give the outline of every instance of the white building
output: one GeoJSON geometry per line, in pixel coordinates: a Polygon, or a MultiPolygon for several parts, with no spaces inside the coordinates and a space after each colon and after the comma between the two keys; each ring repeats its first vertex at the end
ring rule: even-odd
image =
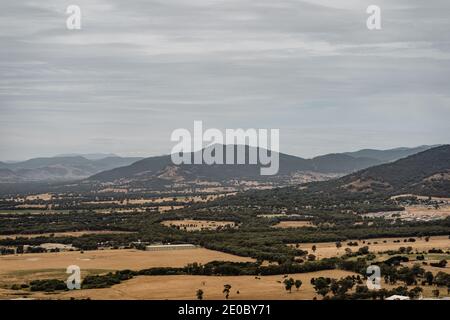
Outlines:
{"type": "Polygon", "coordinates": [[[386,298],[385,300],[409,300],[411,299],[407,296],[396,295],[392,295],[392,296],[386,298]]]}

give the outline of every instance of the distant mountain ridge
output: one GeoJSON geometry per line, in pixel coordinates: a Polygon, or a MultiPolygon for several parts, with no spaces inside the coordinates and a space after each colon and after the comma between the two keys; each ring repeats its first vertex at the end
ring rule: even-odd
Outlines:
{"type": "MultiPolygon", "coordinates": [[[[188,165],[184,164],[176,166],[172,163],[170,154],[163,156],[146,158],[136,162],[128,166],[116,168],[93,175],[89,179],[90,181],[107,182],[112,182],[120,180],[136,180],[155,179],[168,176],[165,173],[170,169],[172,179],[174,176],[179,180],[188,180],[203,179],[215,181],[239,179],[270,179],[270,176],[260,176],[260,165],[252,165],[248,164],[236,165],[209,165],[205,164],[197,165],[188,165]]],[[[310,159],[306,159],[282,153],[279,154],[280,162],[279,166],[280,170],[277,176],[288,176],[300,172],[313,172],[323,174],[337,174],[342,175],[387,162],[376,158],[364,157],[356,152],[357,157],[347,153],[330,154],[321,156],[310,159]]],[[[391,150],[376,150],[379,158],[385,154],[384,159],[395,159],[394,153],[397,157],[402,157],[416,150],[421,150],[426,147],[424,146],[419,149],[402,148],[401,152],[394,152],[391,150]]],[[[226,149],[222,145],[225,154],[226,149]]]]}
{"type": "Polygon", "coordinates": [[[409,194],[450,197],[450,145],[442,145],[395,161],[372,167],[359,171],[331,181],[319,182],[314,184],[302,186],[302,192],[314,193],[325,195],[345,195],[345,197],[351,197],[351,195],[372,194],[388,195],[409,194]]]}
{"type": "Polygon", "coordinates": [[[369,168],[344,177],[337,180],[340,184],[340,188],[345,188],[351,191],[383,191],[405,193],[413,193],[417,194],[450,196],[450,145],[443,145],[430,149],[426,150],[402,159],[389,163],[369,168]]]}
{"type": "Polygon", "coordinates": [[[224,205],[229,206],[233,205],[244,206],[273,206],[284,204],[295,206],[313,203],[319,204],[339,205],[353,201],[364,202],[370,199],[385,199],[399,195],[433,196],[437,197],[450,198],[450,145],[442,145],[395,161],[364,169],[333,180],[315,182],[267,190],[252,190],[228,197],[225,202],[218,200],[209,206],[224,205]]]}
{"type": "Polygon", "coordinates": [[[8,163],[0,162],[0,183],[12,183],[32,181],[62,181],[83,179],[101,171],[108,170],[116,167],[125,166],[143,158],[133,157],[124,158],[115,156],[102,158],[97,160],[90,160],[80,156],[65,156],[63,157],[49,157],[35,158],[20,162],[8,163]]]}
{"type": "MultiPolygon", "coordinates": [[[[64,181],[79,180],[89,178],[90,181],[109,182],[120,180],[158,180],[158,182],[187,180],[192,181],[202,179],[215,181],[249,179],[270,179],[270,176],[260,177],[260,165],[185,165],[177,166],[173,165],[170,155],[166,155],[146,158],[134,157],[121,157],[110,154],[89,154],[83,155],[70,154],[53,157],[47,157],[35,158],[19,162],[0,162],[0,183],[9,183],[47,181],[64,181]]],[[[280,169],[277,177],[288,177],[300,172],[309,172],[327,175],[343,175],[391,161],[431,148],[433,146],[422,146],[414,148],[400,148],[385,150],[366,149],[352,152],[329,154],[308,159],[280,153],[280,169]]]]}
{"type": "Polygon", "coordinates": [[[85,153],[87,154],[79,153],[71,153],[67,154],[60,154],[53,157],[71,157],[80,156],[89,160],[98,160],[106,158],[115,157],[119,157],[118,155],[111,153],[85,153]]]}
{"type": "Polygon", "coordinates": [[[368,149],[363,149],[358,151],[352,152],[346,152],[345,154],[353,157],[360,158],[370,158],[379,160],[383,162],[388,162],[393,161],[410,156],[411,155],[433,148],[440,146],[441,145],[424,145],[421,146],[410,148],[403,147],[391,149],[384,150],[368,149]]]}

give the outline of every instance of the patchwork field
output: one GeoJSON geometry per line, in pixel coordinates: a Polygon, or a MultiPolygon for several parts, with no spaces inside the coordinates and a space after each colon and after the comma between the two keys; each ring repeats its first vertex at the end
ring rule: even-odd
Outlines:
{"type": "Polygon", "coordinates": [[[378,252],[390,250],[397,250],[401,247],[406,247],[410,246],[415,250],[422,251],[434,248],[439,248],[445,251],[450,249],[450,240],[448,236],[436,236],[434,237],[430,237],[429,241],[426,241],[425,238],[414,238],[416,242],[404,242],[404,240],[410,238],[383,238],[360,240],[352,240],[342,241],[342,247],[337,250],[335,242],[317,243],[302,243],[298,244],[298,249],[306,250],[310,253],[313,253],[318,259],[343,255],[346,248],[350,248],[353,251],[357,251],[360,247],[367,246],[369,247],[369,251],[377,253],[378,252]],[[348,246],[347,242],[357,242],[359,246],[348,246]],[[311,246],[316,245],[316,250],[314,253],[311,246]],[[401,241],[397,243],[393,241],[399,240],[401,241]]]}
{"type": "Polygon", "coordinates": [[[169,220],[161,222],[164,226],[180,228],[182,230],[189,231],[212,230],[216,230],[220,228],[227,227],[236,227],[235,223],[231,221],[221,221],[199,220],[191,220],[186,219],[182,220],[169,220]]]}
{"type": "Polygon", "coordinates": [[[72,297],[79,299],[83,298],[100,299],[110,299],[114,300],[123,299],[171,299],[196,300],[196,292],[199,288],[204,291],[204,299],[224,299],[224,295],[222,292],[224,284],[229,284],[232,286],[229,300],[248,299],[264,300],[273,299],[312,299],[316,294],[310,282],[311,277],[321,277],[319,276],[340,278],[349,275],[353,275],[353,273],[339,270],[332,270],[330,271],[322,271],[310,273],[294,274],[289,276],[303,281],[303,283],[299,291],[293,288],[292,293],[288,293],[285,289],[282,283],[284,279],[282,275],[268,276],[262,276],[257,279],[253,276],[143,276],[137,277],[114,286],[110,288],[73,291],[54,294],[47,294],[43,293],[33,294],[33,297],[49,299],[55,298],[62,299],[68,299],[72,297]]]}
{"type": "Polygon", "coordinates": [[[314,226],[311,222],[307,221],[282,221],[272,227],[279,228],[291,228],[310,227],[314,227],[314,226]]]}
{"type": "Polygon", "coordinates": [[[215,260],[242,262],[254,260],[250,258],[246,258],[202,248],[193,249],[162,251],[145,251],[128,249],[126,250],[104,250],[86,251],[82,253],[79,251],[14,255],[0,256],[0,285],[7,283],[16,283],[39,278],[51,278],[55,273],[60,275],[65,273],[66,268],[71,265],[76,265],[80,267],[82,272],[88,273],[102,271],[111,271],[128,269],[135,270],[139,270],[154,267],[182,267],[190,263],[197,262],[203,264],[215,260]]]}
{"type": "Polygon", "coordinates": [[[423,196],[411,194],[402,194],[400,195],[393,196],[389,199],[393,199],[394,200],[403,198],[408,197],[414,197],[420,200],[425,200],[444,201],[450,201],[450,198],[448,197],[433,197],[423,196]]]}
{"type": "Polygon", "coordinates": [[[158,206],[158,212],[162,213],[165,212],[173,210],[181,209],[185,207],[183,206],[158,206]]]}
{"type": "Polygon", "coordinates": [[[445,218],[449,216],[450,216],[450,205],[442,205],[438,208],[433,208],[429,206],[420,205],[417,205],[413,206],[409,206],[405,207],[405,211],[410,215],[417,217],[423,218],[424,217],[436,217],[445,218]]]}
{"type": "Polygon", "coordinates": [[[92,231],[88,230],[89,231],[84,231],[62,232],[49,233],[33,234],[16,234],[4,235],[0,235],[0,240],[2,239],[13,238],[11,239],[20,238],[25,238],[48,237],[80,237],[84,235],[93,234],[124,234],[131,233],[133,232],[120,231],[100,230],[96,231],[92,231]]]}

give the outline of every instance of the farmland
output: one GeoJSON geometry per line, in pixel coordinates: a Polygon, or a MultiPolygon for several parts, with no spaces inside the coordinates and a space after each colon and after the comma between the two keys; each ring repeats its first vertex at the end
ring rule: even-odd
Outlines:
{"type": "Polygon", "coordinates": [[[284,289],[283,282],[284,279],[282,275],[272,276],[262,276],[258,279],[253,276],[143,276],[135,278],[110,288],[102,289],[91,289],[44,296],[47,298],[60,298],[67,299],[71,297],[79,298],[104,299],[174,299],[191,300],[196,298],[195,293],[198,288],[204,290],[204,299],[224,299],[224,295],[222,292],[224,284],[229,284],[232,286],[230,296],[230,300],[251,299],[263,300],[270,299],[312,299],[316,294],[310,282],[311,277],[329,276],[338,277],[344,277],[353,273],[338,270],[331,272],[326,272],[322,271],[318,272],[302,274],[293,274],[289,276],[300,280],[304,283],[299,291],[293,289],[291,294],[284,289]]]}
{"type": "Polygon", "coordinates": [[[25,282],[32,279],[41,278],[51,278],[55,273],[64,279],[66,268],[70,265],[78,265],[84,274],[97,273],[99,270],[103,272],[127,269],[137,270],[155,267],[182,267],[192,262],[204,263],[215,260],[233,261],[238,262],[253,261],[251,259],[202,248],[195,248],[195,249],[164,251],[145,251],[128,249],[122,250],[98,250],[82,252],[75,251],[14,255],[0,256],[0,284],[8,284],[20,282],[25,282]]]}
{"type": "Polygon", "coordinates": [[[282,221],[272,227],[279,228],[293,228],[310,227],[314,227],[314,226],[311,222],[307,221],[282,221]]]}
{"type": "Polygon", "coordinates": [[[234,228],[235,224],[234,222],[224,221],[219,221],[199,220],[186,219],[182,220],[171,220],[163,221],[162,224],[166,226],[173,227],[183,230],[188,231],[213,230],[221,229],[225,227],[229,227],[234,228]]]}
{"type": "Polygon", "coordinates": [[[83,231],[61,232],[50,233],[28,234],[16,234],[0,235],[0,239],[6,239],[11,238],[9,239],[22,238],[28,238],[47,237],[51,238],[56,237],[80,237],[85,235],[96,234],[102,235],[103,233],[104,235],[111,234],[124,234],[129,233],[131,232],[120,231],[102,230],[94,231],[87,230],[83,231]]]}
{"type": "Polygon", "coordinates": [[[450,251],[450,241],[448,236],[436,236],[428,239],[428,242],[425,238],[413,238],[415,242],[405,242],[405,238],[379,238],[360,240],[348,240],[341,243],[343,245],[338,249],[336,246],[336,242],[314,243],[302,243],[297,246],[291,244],[291,245],[314,254],[318,258],[327,258],[342,255],[345,253],[345,249],[349,249],[355,251],[364,246],[368,246],[369,251],[376,253],[391,250],[399,250],[400,247],[412,247],[413,251],[427,251],[434,248],[439,248],[445,251],[450,251]],[[359,244],[356,246],[349,246],[348,243],[359,244]],[[315,246],[316,250],[314,252],[311,248],[315,246]]]}
{"type": "MultiPolygon", "coordinates": [[[[1,217],[0,232],[0,288],[5,297],[25,295],[40,298],[95,298],[193,299],[196,290],[203,289],[206,299],[221,299],[224,284],[232,285],[230,299],[311,299],[319,296],[334,299],[381,299],[394,294],[410,295],[416,299],[420,290],[427,296],[439,294],[444,297],[450,280],[448,275],[450,254],[448,203],[442,199],[410,197],[392,198],[383,189],[392,190],[384,183],[378,184],[370,177],[370,194],[345,186],[362,179],[350,176],[344,179],[291,187],[241,192],[218,190],[202,193],[197,189],[154,191],[151,184],[136,185],[134,189],[125,185],[101,184],[92,190],[80,189],[45,193],[9,194],[0,200],[1,217]],[[364,283],[367,268],[375,263],[382,269],[386,288],[391,291],[369,292],[364,283]],[[67,277],[65,269],[71,265],[80,266],[82,275],[82,290],[68,293],[64,281],[67,277]],[[304,283],[298,292],[286,293],[285,275],[291,275],[304,283]],[[323,276],[321,287],[312,286],[314,278],[323,276]],[[352,284],[340,291],[335,286],[352,284]]],[[[398,185],[405,177],[391,182],[398,185]]],[[[382,171],[383,179],[390,178],[382,171]]]]}

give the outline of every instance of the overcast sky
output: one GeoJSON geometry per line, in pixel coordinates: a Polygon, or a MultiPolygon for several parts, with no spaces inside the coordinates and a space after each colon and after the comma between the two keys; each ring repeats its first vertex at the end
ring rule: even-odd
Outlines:
{"type": "Polygon", "coordinates": [[[122,155],[146,156],[170,153],[170,133],[177,128],[193,129],[193,120],[202,120],[207,128],[280,128],[281,151],[305,157],[328,153],[368,148],[386,148],[450,142],[450,0],[440,0],[183,0],[28,0],[14,1],[0,0],[0,160],[14,160],[65,153],[111,152],[122,155]],[[82,11],[82,30],[67,30],[65,10],[71,3],[80,6],[82,11]],[[366,28],[367,8],[371,3],[381,6],[382,30],[370,31],[366,28]]]}

